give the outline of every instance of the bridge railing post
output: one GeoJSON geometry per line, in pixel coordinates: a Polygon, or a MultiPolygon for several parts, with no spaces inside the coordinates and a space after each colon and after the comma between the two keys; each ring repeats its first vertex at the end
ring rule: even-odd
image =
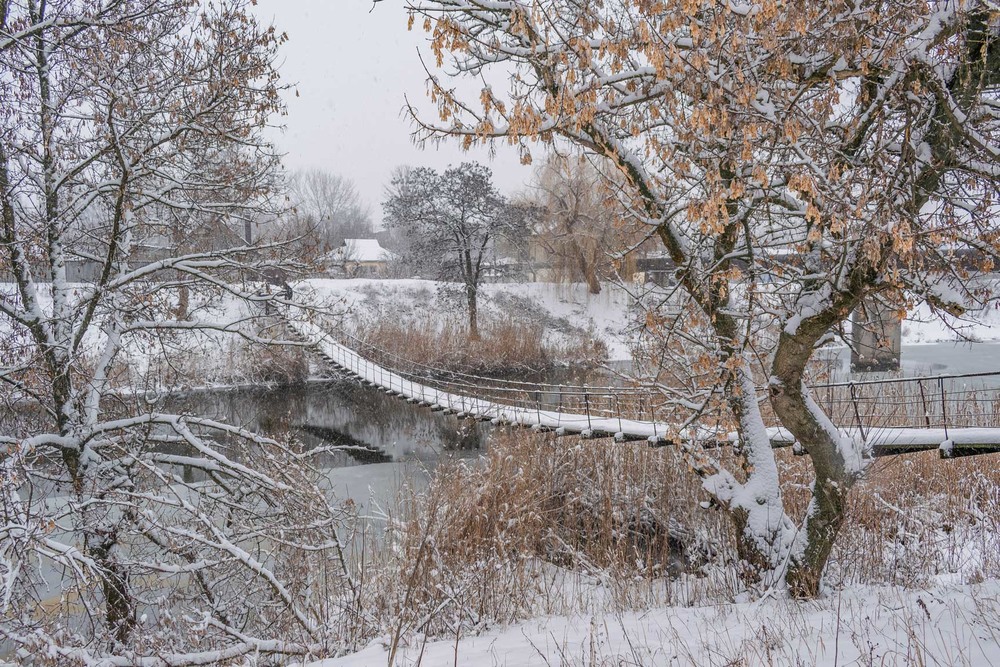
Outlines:
{"type": "Polygon", "coordinates": [[[650,415],[653,431],[654,439],[658,441],[659,437],[658,438],[656,416],[655,411],[653,405],[653,401],[649,398],[649,409],[650,415]]]}
{"type": "Polygon", "coordinates": [[[949,440],[948,431],[948,419],[946,403],[946,396],[943,378],[938,378],[938,385],[941,396],[942,418],[945,440],[949,440]]]}
{"type": "Polygon", "coordinates": [[[613,400],[614,410],[617,416],[619,424],[619,432],[623,432],[622,419],[621,411],[619,402],[618,395],[612,392],[611,396],[613,400]]]}
{"type": "Polygon", "coordinates": [[[561,383],[558,387],[557,419],[557,426],[561,426],[561,421],[563,401],[563,386],[561,383]]]}
{"type": "Polygon", "coordinates": [[[859,432],[862,438],[862,442],[866,442],[867,440],[859,408],[857,392],[855,384],[853,382],[849,384],[849,389],[853,408],[859,432]]]}
{"type": "Polygon", "coordinates": [[[925,424],[927,428],[931,428],[931,422],[926,394],[922,380],[918,380],[918,385],[925,424]]]}
{"type": "Polygon", "coordinates": [[[828,364],[827,377],[827,384],[826,388],[827,392],[827,413],[832,419],[834,414],[833,409],[833,378],[832,361],[828,364]]]}
{"type": "Polygon", "coordinates": [[[583,385],[584,393],[584,402],[586,413],[587,418],[588,430],[592,429],[591,421],[591,417],[589,395],[587,389],[586,384],[583,385]]]}

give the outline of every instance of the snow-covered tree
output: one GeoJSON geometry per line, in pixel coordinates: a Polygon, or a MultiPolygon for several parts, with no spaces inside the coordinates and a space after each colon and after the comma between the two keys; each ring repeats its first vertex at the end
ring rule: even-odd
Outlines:
{"type": "Polygon", "coordinates": [[[461,281],[465,292],[470,338],[478,340],[478,292],[485,266],[502,240],[517,242],[524,234],[533,208],[512,204],[494,186],[490,169],[478,163],[464,163],[457,167],[450,167],[441,173],[426,167],[397,170],[388,188],[383,206],[385,223],[390,229],[398,231],[405,239],[405,260],[417,267],[432,268],[440,279],[461,281]]]}
{"type": "Polygon", "coordinates": [[[325,251],[341,246],[346,238],[371,238],[374,234],[372,222],[367,206],[363,204],[355,185],[347,178],[317,169],[292,172],[288,184],[290,202],[293,207],[293,221],[296,232],[317,243],[325,251]]]}
{"type": "Polygon", "coordinates": [[[970,250],[991,266],[998,249],[996,198],[1000,181],[1000,45],[996,3],[989,0],[612,0],[591,3],[572,0],[408,0],[412,21],[426,29],[437,65],[449,62],[453,75],[490,81],[495,68],[510,86],[485,86],[477,99],[463,99],[441,74],[428,81],[438,118],[430,122],[411,107],[421,139],[459,137],[467,146],[497,140],[517,145],[528,160],[532,142],[562,138],[606,158],[621,174],[633,216],[654,228],[677,268],[678,288],[688,301],[685,311],[650,318],[650,326],[669,333],[660,357],[687,360],[688,380],[663,389],[693,423],[720,403],[736,427],[742,471],[732,471],[692,447],[691,460],[718,504],[728,509],[737,526],[742,555],[770,580],[782,575],[795,596],[814,596],[841,523],[847,494],[864,470],[869,453],[863,436],[837,429],[806,387],[807,362],[864,300],[875,298],[898,312],[922,300],[951,311],[980,296],[954,255],[970,250]],[[762,409],[770,410],[810,457],[815,473],[811,503],[804,517],[788,516],[762,409]]]}
{"type": "Polygon", "coordinates": [[[227,663],[248,655],[305,654],[328,646],[330,609],[349,598],[342,570],[331,569],[341,552],[339,512],[328,503],[307,452],[214,420],[163,413],[137,388],[116,381],[142,377],[128,364],[169,346],[171,332],[236,331],[254,341],[272,340],[256,307],[262,276],[279,265],[281,247],[250,246],[243,233],[245,222],[270,210],[277,155],[261,134],[281,106],[274,60],[283,36],[252,18],[247,0],[9,0],[0,4],[0,315],[0,401],[7,409],[0,435],[0,641],[20,664],[178,665],[227,663]],[[179,276],[200,302],[223,293],[238,304],[232,317],[177,309],[179,276]],[[69,267],[84,262],[95,270],[82,283],[68,280],[69,267]]]}

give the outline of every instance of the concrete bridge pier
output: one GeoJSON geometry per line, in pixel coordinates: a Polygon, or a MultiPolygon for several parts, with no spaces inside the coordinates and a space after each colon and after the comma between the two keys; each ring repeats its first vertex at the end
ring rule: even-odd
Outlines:
{"type": "Polygon", "coordinates": [[[901,320],[896,309],[891,308],[876,300],[870,299],[864,301],[852,314],[851,372],[881,372],[898,371],[900,367],[901,345],[901,320]]]}

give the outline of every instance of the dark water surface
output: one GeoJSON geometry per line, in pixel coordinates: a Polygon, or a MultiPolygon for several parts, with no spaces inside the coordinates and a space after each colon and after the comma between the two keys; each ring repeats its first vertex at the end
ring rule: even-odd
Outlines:
{"type": "Polygon", "coordinates": [[[433,469],[443,461],[478,458],[485,448],[490,425],[431,412],[354,381],[334,379],[310,382],[294,386],[200,390],[168,396],[161,401],[163,410],[203,417],[229,423],[280,441],[298,441],[305,450],[321,446],[338,446],[343,448],[324,455],[321,461],[332,495],[341,500],[350,498],[363,507],[371,501],[392,504],[401,485],[424,487],[433,469]]]}
{"type": "Polygon", "coordinates": [[[366,448],[368,453],[351,451],[340,465],[394,461],[435,459],[445,452],[477,450],[485,443],[488,426],[430,412],[351,380],[323,380],[293,386],[202,390],[166,397],[163,404],[164,409],[223,421],[280,440],[294,438],[309,446],[327,444],[366,448]]]}

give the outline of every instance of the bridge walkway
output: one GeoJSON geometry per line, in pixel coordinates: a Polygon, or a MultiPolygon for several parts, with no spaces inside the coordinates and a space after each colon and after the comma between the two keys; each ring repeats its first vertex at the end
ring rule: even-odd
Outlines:
{"type": "MultiPolygon", "coordinates": [[[[709,429],[683,431],[678,437],[672,424],[658,416],[652,406],[656,393],[649,387],[603,387],[498,381],[473,375],[443,372],[425,368],[420,374],[378,363],[344,343],[364,348],[365,342],[342,333],[339,339],[316,324],[305,320],[287,319],[292,331],[337,371],[416,405],[459,417],[565,435],[575,434],[587,438],[613,438],[619,441],[645,441],[658,446],[694,438],[716,446],[734,442],[736,435],[709,429]],[[636,418],[649,413],[650,419],[636,418]]],[[[844,434],[865,439],[876,457],[936,449],[946,458],[1000,451],[1000,390],[977,387],[947,392],[944,380],[996,378],[1000,388],[1000,371],[960,376],[940,376],[831,384],[812,388],[822,404],[825,390],[830,414],[853,415],[852,425],[842,427],[844,434]],[[897,412],[902,408],[909,421],[919,423],[902,426],[878,425],[875,415],[881,406],[897,412]],[[967,410],[971,399],[977,407],[977,414],[959,415],[961,405],[967,410]]],[[[773,447],[794,446],[794,439],[785,428],[771,427],[767,430],[773,447]]],[[[379,355],[391,361],[391,355],[381,350],[379,355]]]]}

